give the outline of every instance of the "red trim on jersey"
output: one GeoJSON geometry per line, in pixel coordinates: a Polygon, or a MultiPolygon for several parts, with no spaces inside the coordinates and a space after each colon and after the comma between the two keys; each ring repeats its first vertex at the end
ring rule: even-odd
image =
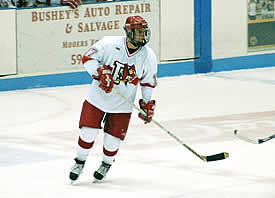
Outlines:
{"type": "Polygon", "coordinates": [[[85,149],[89,149],[93,147],[94,141],[90,143],[88,143],[81,139],[81,137],[79,137],[78,142],[79,146],[85,149]]]}
{"type": "Polygon", "coordinates": [[[83,64],[90,60],[93,60],[93,58],[91,58],[92,55],[98,52],[98,50],[93,47],[91,47],[85,54],[82,59],[82,62],[83,64]],[[88,53],[89,52],[91,53],[88,53]]]}
{"type": "Polygon", "coordinates": [[[111,157],[116,155],[118,151],[118,149],[112,152],[105,149],[105,147],[103,147],[103,153],[107,156],[111,157]]]}
{"type": "Polygon", "coordinates": [[[155,86],[157,85],[154,86],[148,83],[140,83],[141,86],[145,86],[153,88],[157,87],[155,86]]]}
{"type": "Polygon", "coordinates": [[[82,62],[84,65],[87,61],[92,60],[94,59],[86,56],[83,56],[82,61],[82,62]]]}
{"type": "Polygon", "coordinates": [[[155,85],[152,85],[148,83],[140,83],[141,86],[145,86],[149,87],[154,88],[157,86],[157,80],[156,75],[154,75],[155,85]]]}

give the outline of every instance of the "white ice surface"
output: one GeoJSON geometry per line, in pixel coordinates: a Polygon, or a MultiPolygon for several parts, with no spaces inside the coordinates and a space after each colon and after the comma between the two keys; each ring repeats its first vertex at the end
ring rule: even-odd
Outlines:
{"type": "Polygon", "coordinates": [[[75,184],[71,185],[68,176],[71,167],[74,163],[75,151],[78,135],[78,121],[83,100],[87,93],[88,85],[37,89],[18,91],[0,92],[0,198],[110,198],[114,197],[125,198],[135,197],[152,198],[268,198],[275,198],[275,140],[256,145],[245,142],[235,137],[233,133],[234,129],[239,129],[240,133],[256,138],[264,137],[275,133],[275,67],[267,68],[164,78],[159,78],[159,84],[154,93],[157,104],[155,119],[177,136],[185,143],[202,155],[209,155],[225,151],[230,153],[230,157],[225,160],[206,163],[202,161],[158,127],[152,124],[145,125],[137,118],[135,110],[132,118],[126,139],[122,144],[116,160],[104,182],[98,184],[92,183],[92,173],[100,166],[102,147],[102,132],[98,137],[94,147],[88,159],[83,173],[75,184]]]}

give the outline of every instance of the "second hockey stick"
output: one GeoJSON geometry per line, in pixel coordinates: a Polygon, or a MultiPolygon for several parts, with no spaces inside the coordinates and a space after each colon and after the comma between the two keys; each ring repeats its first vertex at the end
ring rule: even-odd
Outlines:
{"type": "Polygon", "coordinates": [[[249,137],[245,136],[242,135],[238,133],[238,130],[234,130],[234,134],[241,139],[247,142],[249,142],[255,144],[260,144],[268,141],[274,138],[275,138],[275,134],[272,135],[264,138],[257,139],[253,139],[249,137]]]}
{"type": "MultiPolygon", "coordinates": [[[[190,151],[199,158],[205,162],[207,162],[221,160],[225,159],[229,157],[229,153],[225,152],[220,153],[206,156],[198,154],[198,153],[186,144],[179,138],[163,126],[158,122],[156,120],[152,119],[152,122],[155,124],[168,134],[179,143],[189,150],[190,151]]],[[[119,91],[114,88],[113,87],[113,91],[122,98],[134,108],[139,111],[139,112],[145,116],[147,116],[145,112],[132,102],[126,97],[119,92],[119,91]]]]}

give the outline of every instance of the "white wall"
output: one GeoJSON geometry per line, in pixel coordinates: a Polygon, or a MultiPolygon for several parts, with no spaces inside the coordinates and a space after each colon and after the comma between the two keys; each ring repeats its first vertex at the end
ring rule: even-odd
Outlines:
{"type": "Polygon", "coordinates": [[[248,27],[247,20],[247,0],[212,0],[212,53],[213,59],[247,55],[247,25],[248,27]]]}
{"type": "Polygon", "coordinates": [[[194,0],[175,0],[171,1],[165,0],[160,0],[161,4],[160,18],[161,28],[160,35],[161,33],[160,50],[161,48],[160,59],[161,61],[177,59],[185,59],[194,57],[194,0]]]}
{"type": "Polygon", "coordinates": [[[14,9],[9,9],[5,10],[0,10],[0,22],[1,26],[0,35],[0,46],[1,50],[0,57],[0,75],[16,74],[16,29],[15,20],[16,10],[14,9]]]}

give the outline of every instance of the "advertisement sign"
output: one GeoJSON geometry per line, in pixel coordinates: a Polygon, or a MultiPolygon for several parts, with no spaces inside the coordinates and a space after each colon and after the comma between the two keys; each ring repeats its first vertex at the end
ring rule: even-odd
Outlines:
{"type": "Polygon", "coordinates": [[[158,0],[144,0],[140,1],[116,2],[110,3],[88,4],[80,6],[78,9],[72,9],[67,6],[18,10],[17,15],[18,63],[18,74],[34,73],[71,71],[84,69],[81,62],[82,56],[94,43],[105,36],[112,36],[125,35],[123,28],[125,21],[128,16],[139,15],[143,17],[148,21],[151,32],[151,39],[149,44],[158,56],[159,52],[159,5],[158,0]]]}

